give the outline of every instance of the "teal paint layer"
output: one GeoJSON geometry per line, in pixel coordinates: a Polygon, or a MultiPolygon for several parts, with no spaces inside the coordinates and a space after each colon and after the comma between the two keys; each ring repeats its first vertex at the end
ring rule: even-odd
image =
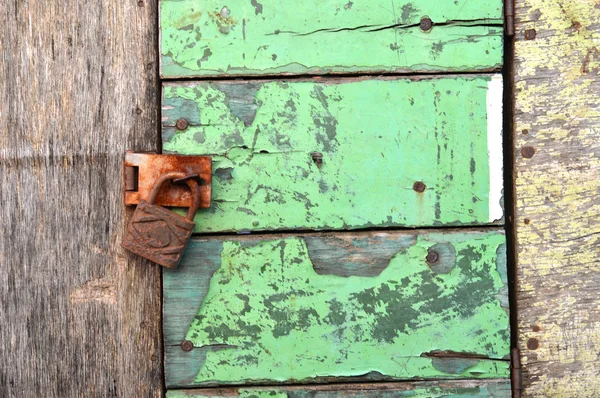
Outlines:
{"type": "Polygon", "coordinates": [[[502,24],[502,0],[473,0],[437,1],[325,0],[304,2],[284,3],[274,0],[217,2],[206,0],[162,0],[160,4],[161,44],[161,73],[164,78],[239,75],[313,74],[364,72],[394,72],[475,71],[499,69],[502,64],[503,31],[502,24]],[[430,17],[434,24],[430,31],[425,32],[420,29],[419,23],[422,17],[430,17]]]}
{"type": "MultiPolygon", "coordinates": [[[[382,79],[323,82],[301,81],[280,82],[167,84],[163,91],[163,149],[169,153],[213,155],[212,208],[200,210],[196,218],[198,232],[292,229],[350,229],[387,226],[435,226],[493,224],[502,220],[490,221],[490,168],[488,154],[488,116],[486,106],[490,76],[470,76],[419,80],[399,79],[382,79]],[[191,123],[186,131],[178,131],[173,126],[181,116],[191,123]],[[412,188],[417,180],[427,185],[421,194],[412,188]],[[322,167],[318,166],[311,155],[314,151],[322,154],[322,167]]],[[[496,172],[501,179],[501,169],[496,172]]]]}
{"type": "Polygon", "coordinates": [[[387,256],[389,265],[376,276],[343,276],[315,273],[312,257],[324,263],[329,256],[334,270],[344,261],[335,257],[335,242],[329,241],[330,250],[312,253],[304,237],[267,238],[263,237],[209,239],[193,242],[178,271],[164,270],[166,373],[167,387],[213,384],[300,382],[313,382],[330,378],[364,378],[374,380],[427,378],[508,378],[509,332],[509,316],[498,294],[505,292],[503,247],[506,239],[500,231],[466,233],[387,234],[380,240],[399,247],[393,255],[381,255],[377,246],[365,244],[373,234],[345,234],[345,243],[366,258],[387,256]],[[425,260],[429,250],[441,245],[447,253],[440,261],[453,261],[453,266],[428,264],[425,260]],[[198,347],[191,352],[183,352],[178,346],[184,338],[198,347]],[[452,352],[458,357],[434,357],[439,350],[452,352]]]}

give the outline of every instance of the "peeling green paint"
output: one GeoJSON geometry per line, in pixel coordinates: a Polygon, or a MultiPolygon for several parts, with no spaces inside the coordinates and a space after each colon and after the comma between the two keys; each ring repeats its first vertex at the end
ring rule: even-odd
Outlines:
{"type": "MultiPolygon", "coordinates": [[[[167,84],[163,92],[163,149],[167,152],[186,154],[208,154],[213,156],[212,208],[198,212],[196,219],[198,232],[288,229],[348,229],[378,226],[424,226],[489,224],[498,221],[492,215],[501,212],[500,203],[490,203],[491,182],[502,177],[501,164],[490,165],[488,151],[502,151],[501,147],[489,147],[488,134],[501,134],[501,129],[488,133],[488,118],[501,118],[501,106],[488,115],[487,106],[491,94],[501,104],[501,91],[490,94],[488,87],[492,76],[470,76],[419,80],[385,79],[323,83],[300,81],[167,84]],[[177,131],[173,126],[181,116],[191,123],[186,131],[177,131]],[[311,155],[314,151],[322,154],[322,165],[318,168],[311,155]],[[426,186],[424,193],[415,192],[413,184],[421,180],[426,186]]],[[[501,181],[495,189],[502,190],[501,181]]]]}
{"type": "Polygon", "coordinates": [[[375,385],[342,385],[337,389],[330,388],[324,389],[317,387],[284,387],[276,389],[264,388],[241,388],[235,392],[220,390],[173,390],[167,391],[166,398],[216,398],[230,396],[236,396],[242,398],[348,398],[352,397],[375,398],[395,398],[400,397],[423,398],[457,398],[461,397],[478,398],[487,398],[491,397],[504,398],[511,397],[510,380],[488,380],[485,381],[441,382],[436,381],[415,383],[411,385],[396,385],[394,389],[389,386],[385,388],[379,388],[375,385]]]}
{"type": "MultiPolygon", "coordinates": [[[[220,240],[217,247],[213,239],[198,247],[199,252],[219,254],[220,265],[210,280],[210,285],[199,310],[185,336],[197,349],[209,348],[202,362],[187,366],[200,370],[190,385],[210,382],[233,383],[268,380],[272,382],[309,380],[318,377],[346,377],[371,375],[396,379],[425,378],[492,378],[508,376],[508,363],[502,360],[509,354],[509,316],[497,296],[506,286],[499,269],[505,268],[505,262],[499,263],[498,250],[505,242],[504,234],[496,232],[475,233],[427,234],[398,250],[391,258],[388,265],[379,275],[371,277],[323,275],[315,273],[305,240],[298,237],[275,239],[220,240]],[[451,245],[455,251],[455,266],[447,273],[436,272],[424,261],[430,248],[440,244],[451,245]],[[426,353],[447,351],[476,354],[484,358],[469,358],[466,353],[460,358],[433,358],[426,353]]],[[[173,274],[165,272],[166,299],[173,295],[173,274]]],[[[206,260],[202,260],[194,272],[206,272],[206,260]]],[[[177,355],[189,355],[179,350],[177,355]]]]}
{"type": "Polygon", "coordinates": [[[203,0],[162,0],[160,5],[162,76],[167,78],[215,75],[288,74],[317,74],[333,72],[416,71],[465,71],[498,69],[502,63],[503,30],[502,25],[502,0],[411,1],[348,0],[326,0],[288,4],[272,0],[256,1],[236,0],[225,3],[203,0]],[[427,16],[434,21],[433,30],[422,32],[418,26],[421,18],[427,16]]]}

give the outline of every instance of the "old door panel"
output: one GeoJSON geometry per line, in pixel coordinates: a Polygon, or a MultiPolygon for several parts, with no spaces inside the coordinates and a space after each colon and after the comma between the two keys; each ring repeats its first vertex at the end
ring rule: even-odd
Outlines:
{"type": "Polygon", "coordinates": [[[169,388],[199,385],[314,382],[430,378],[508,378],[509,328],[506,270],[505,237],[501,230],[469,231],[431,231],[324,233],[320,234],[212,237],[192,240],[178,270],[164,270],[164,323],[166,382],[169,388]]]}
{"type": "Polygon", "coordinates": [[[198,212],[196,232],[253,231],[303,229],[350,229],[391,226],[436,226],[501,224],[503,218],[502,195],[502,81],[499,75],[415,79],[338,79],[314,81],[279,81],[170,83],[163,87],[163,150],[171,153],[213,155],[213,207],[198,212]],[[174,127],[180,117],[186,119],[189,125],[183,132],[174,127]]]}
{"type": "Polygon", "coordinates": [[[162,0],[160,6],[161,38],[161,75],[166,78],[239,75],[268,75],[395,72],[475,71],[496,70],[502,66],[503,33],[501,0],[458,0],[452,1],[422,0],[417,2],[405,0],[327,0],[295,2],[283,2],[275,0],[235,0],[226,2],[207,0],[162,0]],[[421,21],[428,17],[432,23],[431,27],[421,21]]]}

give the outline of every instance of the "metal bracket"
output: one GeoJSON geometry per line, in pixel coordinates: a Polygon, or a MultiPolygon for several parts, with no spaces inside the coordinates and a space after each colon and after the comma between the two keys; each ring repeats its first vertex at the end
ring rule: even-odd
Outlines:
{"type": "Polygon", "coordinates": [[[514,347],[511,351],[511,378],[512,394],[513,398],[520,398],[522,389],[522,379],[520,357],[520,350],[514,347]]]}
{"type": "Polygon", "coordinates": [[[510,37],[514,36],[515,27],[514,20],[514,0],[504,0],[505,22],[505,28],[506,36],[510,37]]]}
{"type": "MultiPolygon", "coordinates": [[[[180,171],[200,182],[201,193],[200,208],[210,208],[212,175],[212,158],[205,156],[163,155],[147,153],[135,153],[128,151],[125,156],[124,171],[124,199],[126,205],[134,205],[147,198],[154,184],[159,177],[167,172],[180,171]]],[[[190,207],[192,200],[192,194],[185,184],[168,183],[163,186],[159,192],[155,202],[157,205],[173,207],[190,207]]]]}

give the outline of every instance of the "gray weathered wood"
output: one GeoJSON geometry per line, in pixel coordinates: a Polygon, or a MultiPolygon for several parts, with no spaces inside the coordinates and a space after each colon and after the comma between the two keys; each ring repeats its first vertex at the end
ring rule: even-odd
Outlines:
{"type": "Polygon", "coordinates": [[[569,0],[550,1],[540,0],[518,0],[516,4],[515,81],[515,123],[517,268],[518,343],[521,350],[525,396],[548,397],[598,397],[600,393],[600,264],[600,50],[600,5],[599,1],[569,0]]]}
{"type": "Polygon", "coordinates": [[[0,263],[3,267],[0,282],[0,397],[129,397],[162,395],[160,305],[160,272],[158,268],[125,253],[119,245],[126,220],[121,187],[122,160],[125,149],[157,150],[157,129],[156,0],[143,0],[86,2],[70,0],[44,2],[28,0],[7,1],[0,5],[0,204],[0,263]]]}

